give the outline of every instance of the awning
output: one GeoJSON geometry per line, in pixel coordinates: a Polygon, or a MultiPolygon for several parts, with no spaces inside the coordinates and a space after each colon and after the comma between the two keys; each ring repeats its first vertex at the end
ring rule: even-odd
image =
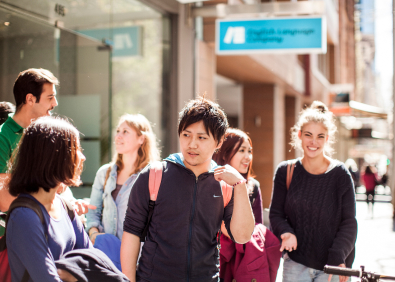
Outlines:
{"type": "Polygon", "coordinates": [[[387,119],[388,115],[388,114],[384,109],[355,101],[351,101],[348,103],[333,103],[332,107],[330,107],[330,110],[337,116],[343,116],[352,115],[358,117],[374,117],[383,119],[387,119]]]}

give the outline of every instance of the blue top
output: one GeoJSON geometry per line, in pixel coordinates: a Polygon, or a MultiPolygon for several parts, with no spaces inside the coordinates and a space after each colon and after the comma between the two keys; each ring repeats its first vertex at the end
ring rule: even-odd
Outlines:
{"type": "Polygon", "coordinates": [[[88,231],[93,227],[97,227],[99,231],[117,236],[121,241],[123,232],[123,225],[130,193],[130,192],[138,174],[133,174],[126,180],[118,194],[115,201],[112,196],[112,192],[116,189],[117,175],[117,165],[113,163],[105,164],[98,170],[92,188],[90,200],[90,204],[94,205],[98,208],[95,210],[89,210],[86,216],[87,220],[87,225],[86,230],[88,231]],[[111,167],[111,171],[107,180],[105,188],[104,186],[105,177],[109,167],[111,167]]]}
{"type": "MultiPolygon", "coordinates": [[[[14,210],[11,215],[7,227],[7,245],[9,260],[12,276],[12,281],[21,281],[25,270],[29,271],[30,281],[38,281],[42,282],[51,281],[61,281],[57,273],[57,269],[54,262],[67,252],[75,249],[92,248],[90,241],[84,230],[83,226],[77,214],[72,222],[58,196],[55,197],[56,204],[61,206],[61,215],[59,219],[55,219],[50,216],[44,206],[39,203],[43,212],[45,223],[45,229],[37,214],[32,209],[21,207],[14,210]],[[48,234],[48,242],[46,239],[45,234],[48,234]]],[[[31,195],[24,194],[24,196],[34,199],[31,195]]]]}

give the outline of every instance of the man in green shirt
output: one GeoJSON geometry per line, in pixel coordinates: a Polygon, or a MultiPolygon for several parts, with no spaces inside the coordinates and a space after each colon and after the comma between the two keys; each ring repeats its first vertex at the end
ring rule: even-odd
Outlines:
{"type": "MultiPolygon", "coordinates": [[[[55,86],[59,83],[57,78],[49,71],[44,69],[29,69],[20,73],[14,84],[13,92],[16,104],[16,111],[14,115],[10,114],[7,120],[0,128],[0,212],[6,212],[14,198],[9,193],[8,189],[5,184],[8,177],[9,177],[7,164],[20,140],[24,129],[34,120],[42,116],[50,115],[50,113],[58,104],[56,98],[56,90],[55,86]]],[[[0,225],[0,236],[4,234],[4,229],[0,225]]]]}

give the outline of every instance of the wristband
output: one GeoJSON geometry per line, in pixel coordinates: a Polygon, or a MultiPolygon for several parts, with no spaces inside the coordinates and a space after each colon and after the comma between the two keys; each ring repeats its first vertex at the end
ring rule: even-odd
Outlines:
{"type": "Polygon", "coordinates": [[[93,231],[89,237],[91,239],[93,238],[91,237],[95,234],[100,232],[97,231],[94,231],[94,233],[93,231]]]}
{"type": "Polygon", "coordinates": [[[248,181],[245,179],[243,179],[239,181],[233,185],[232,184],[233,189],[236,185],[243,183],[246,183],[248,181]]]}

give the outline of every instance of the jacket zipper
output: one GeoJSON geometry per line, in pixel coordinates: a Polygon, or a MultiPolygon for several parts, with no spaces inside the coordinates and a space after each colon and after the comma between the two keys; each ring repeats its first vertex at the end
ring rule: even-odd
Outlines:
{"type": "Polygon", "coordinates": [[[188,246],[188,255],[187,262],[188,266],[187,271],[187,280],[188,282],[190,281],[191,271],[191,248],[192,230],[192,225],[194,217],[195,210],[196,200],[197,187],[198,177],[196,177],[196,181],[194,187],[193,202],[192,207],[192,211],[191,216],[189,229],[188,246]]]}

